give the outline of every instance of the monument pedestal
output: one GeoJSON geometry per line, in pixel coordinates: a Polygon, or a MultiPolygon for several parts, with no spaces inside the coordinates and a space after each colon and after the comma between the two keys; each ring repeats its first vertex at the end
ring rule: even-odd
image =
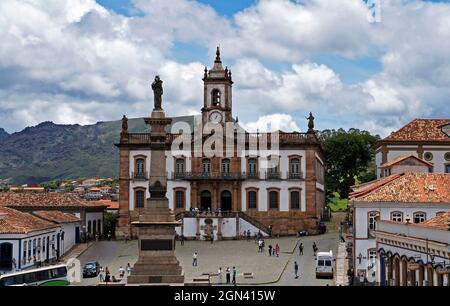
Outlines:
{"type": "Polygon", "coordinates": [[[167,199],[156,200],[154,199],[148,199],[150,207],[142,210],[138,221],[131,223],[138,228],[139,242],[139,257],[128,279],[128,284],[150,284],[173,283],[184,283],[184,273],[175,255],[175,227],[181,224],[176,220],[167,204],[167,199]]]}

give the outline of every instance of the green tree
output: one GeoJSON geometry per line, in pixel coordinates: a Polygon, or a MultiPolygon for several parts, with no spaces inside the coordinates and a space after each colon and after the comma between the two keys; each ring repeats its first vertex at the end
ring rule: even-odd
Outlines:
{"type": "Polygon", "coordinates": [[[356,183],[369,181],[375,178],[373,162],[372,146],[379,138],[378,134],[375,136],[366,131],[361,131],[353,128],[346,131],[342,129],[337,130],[326,130],[320,133],[324,140],[324,148],[327,159],[327,168],[326,175],[327,195],[331,196],[333,192],[337,191],[342,199],[347,198],[350,191],[350,187],[356,183]]]}

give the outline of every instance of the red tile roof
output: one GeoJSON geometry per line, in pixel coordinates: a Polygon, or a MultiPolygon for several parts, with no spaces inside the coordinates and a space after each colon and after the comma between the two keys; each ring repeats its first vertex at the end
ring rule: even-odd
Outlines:
{"type": "Polygon", "coordinates": [[[350,194],[350,198],[359,202],[401,202],[444,203],[450,203],[450,174],[438,173],[405,173],[394,175],[378,180],[373,183],[350,194]]]}
{"type": "Polygon", "coordinates": [[[80,220],[79,218],[71,214],[66,213],[59,211],[33,211],[31,214],[48,221],[58,223],[58,224],[67,223],[79,222],[80,220]]]}
{"type": "Polygon", "coordinates": [[[434,217],[419,224],[416,226],[420,226],[433,228],[441,230],[450,230],[450,212],[444,212],[435,217],[434,217]]]}
{"type": "Polygon", "coordinates": [[[106,200],[100,200],[96,201],[91,201],[94,203],[98,203],[99,205],[103,205],[107,206],[108,209],[119,209],[119,203],[118,201],[106,200]]]}
{"type": "Polygon", "coordinates": [[[4,207],[0,207],[0,234],[26,234],[32,232],[48,229],[56,228],[60,227],[57,224],[43,220],[43,219],[33,216],[30,214],[21,212],[14,209],[4,207]]]}
{"type": "Polygon", "coordinates": [[[397,131],[386,137],[381,141],[427,141],[450,142],[450,138],[441,130],[441,126],[450,123],[450,119],[415,119],[397,131]]]}
{"type": "Polygon", "coordinates": [[[381,168],[384,168],[389,167],[408,159],[411,158],[415,159],[420,162],[430,167],[433,167],[433,164],[422,159],[416,156],[412,155],[406,155],[404,156],[400,156],[389,161],[381,165],[381,168]]]}
{"type": "Polygon", "coordinates": [[[103,206],[98,204],[81,199],[73,194],[65,193],[17,193],[7,192],[5,193],[0,193],[0,206],[15,208],[37,207],[54,208],[91,208],[103,206]]]}

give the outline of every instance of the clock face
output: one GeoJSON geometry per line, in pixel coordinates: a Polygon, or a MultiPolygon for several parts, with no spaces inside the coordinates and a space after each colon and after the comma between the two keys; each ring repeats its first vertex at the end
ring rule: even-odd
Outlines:
{"type": "Polygon", "coordinates": [[[212,112],[209,116],[209,118],[210,122],[215,123],[219,123],[221,122],[223,118],[222,113],[215,111],[217,112],[212,112]]]}

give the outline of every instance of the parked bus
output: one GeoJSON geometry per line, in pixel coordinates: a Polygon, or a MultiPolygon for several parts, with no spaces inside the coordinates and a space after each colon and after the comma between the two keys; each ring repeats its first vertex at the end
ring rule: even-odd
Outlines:
{"type": "Polygon", "coordinates": [[[331,250],[328,252],[318,252],[316,259],[316,278],[323,277],[328,277],[333,278],[334,276],[334,264],[333,253],[331,250]]]}
{"type": "Polygon", "coordinates": [[[59,265],[51,266],[18,272],[7,274],[0,276],[0,287],[11,286],[66,286],[71,284],[68,278],[68,271],[67,266],[63,264],[64,265],[59,265]]]}

